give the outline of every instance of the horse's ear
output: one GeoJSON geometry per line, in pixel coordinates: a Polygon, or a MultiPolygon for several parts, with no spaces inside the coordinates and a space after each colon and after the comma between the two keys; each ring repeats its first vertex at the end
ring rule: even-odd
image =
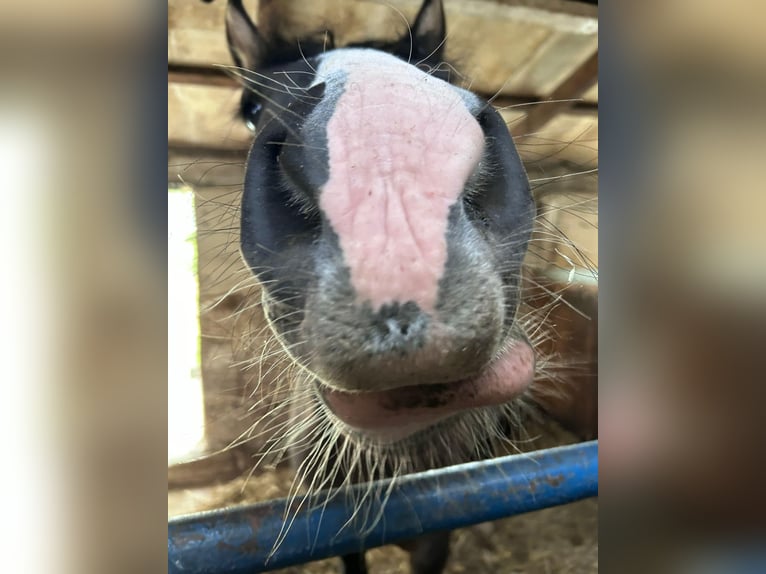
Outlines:
{"type": "Polygon", "coordinates": [[[446,25],[442,0],[424,0],[412,27],[413,51],[412,62],[421,62],[433,65],[437,65],[441,62],[446,38],[446,25]]]}
{"type": "Polygon", "coordinates": [[[247,14],[242,4],[242,0],[228,0],[226,14],[226,33],[229,49],[236,66],[250,70],[256,70],[264,59],[267,47],[265,41],[255,25],[247,14]]]}

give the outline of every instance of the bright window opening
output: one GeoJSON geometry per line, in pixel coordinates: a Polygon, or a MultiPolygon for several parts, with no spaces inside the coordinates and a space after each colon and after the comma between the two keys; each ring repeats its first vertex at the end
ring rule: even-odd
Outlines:
{"type": "Polygon", "coordinates": [[[198,260],[194,198],[193,192],[189,188],[169,189],[168,204],[168,439],[168,464],[191,458],[204,452],[204,407],[200,363],[199,290],[197,270],[198,260]]]}

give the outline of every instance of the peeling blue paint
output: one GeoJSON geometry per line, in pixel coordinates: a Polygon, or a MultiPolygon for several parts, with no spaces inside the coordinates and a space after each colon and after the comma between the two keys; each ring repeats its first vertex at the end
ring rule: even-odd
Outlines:
{"type": "MultiPolygon", "coordinates": [[[[249,574],[266,571],[401,541],[428,532],[454,529],[597,496],[598,489],[598,441],[584,443],[434,470],[399,478],[391,489],[380,520],[363,536],[357,528],[347,525],[353,509],[344,493],[326,503],[323,495],[313,499],[315,508],[301,508],[279,547],[273,550],[282,529],[288,502],[283,499],[247,506],[219,510],[172,519],[168,526],[168,573],[203,574],[249,574]]],[[[370,516],[377,516],[381,501],[370,501],[370,516]]],[[[354,486],[355,493],[363,493],[365,485],[354,486]]],[[[387,492],[386,482],[381,482],[379,492],[387,492]]]]}

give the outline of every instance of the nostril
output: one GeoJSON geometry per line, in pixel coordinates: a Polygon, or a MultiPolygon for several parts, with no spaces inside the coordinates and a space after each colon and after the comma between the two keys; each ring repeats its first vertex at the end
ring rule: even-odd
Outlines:
{"type": "Polygon", "coordinates": [[[389,318],[386,322],[387,327],[390,334],[396,336],[398,335],[407,336],[409,332],[410,328],[409,321],[405,320],[400,321],[393,318],[389,318]]]}
{"type": "Polygon", "coordinates": [[[402,304],[393,302],[382,307],[372,317],[371,343],[381,352],[388,352],[395,348],[401,350],[417,347],[425,335],[427,319],[413,301],[402,304]]]}

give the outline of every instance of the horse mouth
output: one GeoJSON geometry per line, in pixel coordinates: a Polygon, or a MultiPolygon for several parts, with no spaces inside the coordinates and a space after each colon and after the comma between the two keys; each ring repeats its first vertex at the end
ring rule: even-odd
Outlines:
{"type": "Polygon", "coordinates": [[[351,431],[375,439],[391,442],[402,440],[447,418],[466,410],[500,405],[511,401],[524,393],[533,381],[535,368],[534,352],[528,342],[514,339],[477,377],[442,383],[405,386],[383,391],[365,392],[345,392],[322,385],[317,388],[320,399],[335,418],[351,431]]]}

